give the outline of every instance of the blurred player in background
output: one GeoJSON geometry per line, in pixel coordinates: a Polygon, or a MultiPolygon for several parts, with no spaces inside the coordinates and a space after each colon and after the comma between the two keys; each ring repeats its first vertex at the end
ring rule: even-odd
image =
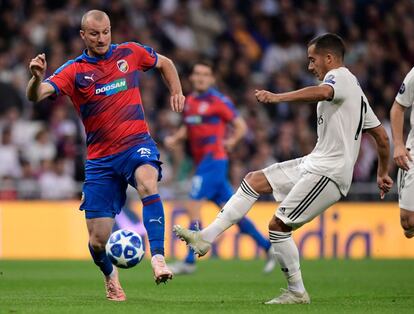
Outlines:
{"type": "Polygon", "coordinates": [[[398,173],[398,185],[399,197],[400,217],[401,225],[407,238],[414,238],[414,167],[413,167],[411,151],[414,147],[414,132],[413,128],[414,122],[414,114],[413,110],[410,117],[411,127],[406,143],[404,144],[403,134],[404,120],[405,112],[407,108],[411,108],[414,102],[414,67],[406,76],[395,99],[390,112],[391,120],[392,134],[394,146],[394,161],[399,168],[398,173]]]}
{"type": "Polygon", "coordinates": [[[80,35],[86,47],[82,55],[65,63],[51,76],[43,81],[47,66],[45,55],[41,54],[32,59],[29,66],[32,76],[27,88],[27,96],[29,100],[37,102],[51,95],[69,95],[84,124],[87,137],[87,159],[85,167],[85,183],[83,189],[83,199],[79,209],[84,210],[89,234],[89,248],[95,263],[104,273],[108,300],[123,301],[126,297],[119,282],[117,269],[112,265],[105,252],[105,245],[111,233],[115,217],[120,211],[125,202],[127,184],[133,185],[137,189],[143,204],[143,219],[148,235],[152,257],[151,262],[156,283],[164,282],[172,278],[172,273],[167,267],[164,257],[164,210],[158,191],[158,182],[161,178],[161,165],[157,148],[149,133],[142,106],[138,79],[139,71],[146,71],[155,67],[160,71],[171,93],[170,103],[173,110],[178,112],[182,111],[185,99],[175,67],[171,60],[155,52],[152,48],[131,42],[119,44],[111,44],[111,27],[109,17],[103,11],[93,10],[86,13],[82,19],[80,35]]]}
{"type": "MultiPolygon", "coordinates": [[[[202,61],[194,64],[190,78],[194,92],[187,97],[184,110],[184,123],[176,133],[164,139],[166,146],[172,149],[181,141],[188,139],[192,157],[197,167],[195,174],[192,180],[192,189],[190,195],[191,201],[187,202],[187,208],[190,218],[190,229],[194,231],[200,220],[200,208],[205,200],[212,201],[220,207],[228,201],[234,193],[228,178],[228,159],[227,152],[232,151],[236,144],[245,136],[247,128],[246,124],[229,98],[214,88],[215,80],[212,64],[208,61],[202,61]],[[228,126],[232,126],[232,132],[227,139],[226,135],[228,126]]],[[[237,224],[241,232],[252,237],[259,247],[267,253],[271,247],[271,242],[262,235],[248,218],[244,216],[237,224]]],[[[169,265],[174,274],[183,274],[195,272],[195,254],[190,248],[188,254],[184,261],[169,265]]],[[[263,271],[270,272],[275,266],[275,260],[270,255],[263,271]]]]}
{"type": "Polygon", "coordinates": [[[359,152],[362,130],[373,136],[377,144],[378,160],[377,181],[382,199],[392,186],[392,180],[388,175],[389,143],[386,132],[371,108],[356,78],[343,64],[345,49],[342,39],[334,34],[326,34],[313,39],[308,46],[309,69],[322,83],[318,86],[313,86],[290,92],[277,94],[264,90],[256,91],[256,98],[263,103],[296,102],[317,102],[317,125],[318,141],[313,151],[304,157],[272,165],[262,170],[249,173],[242,182],[240,187],[220,212],[215,221],[202,231],[195,232],[174,225],[175,233],[188,243],[200,255],[206,254],[216,237],[244,217],[262,193],[273,193],[275,199],[281,202],[275,214],[269,222],[269,234],[275,256],[288,282],[288,289],[283,291],[281,295],[265,303],[268,304],[283,304],[310,303],[310,298],[304,287],[300,267],[298,249],[292,237],[292,231],[310,221],[346,195],[351,185],[353,168],[359,152]]]}

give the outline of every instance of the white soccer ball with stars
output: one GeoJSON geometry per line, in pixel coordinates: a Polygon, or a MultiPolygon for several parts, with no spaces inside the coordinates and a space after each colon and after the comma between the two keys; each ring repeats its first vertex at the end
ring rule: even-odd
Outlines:
{"type": "Polygon", "coordinates": [[[128,268],[132,267],[136,265],[141,261],[145,254],[143,242],[141,236],[135,232],[125,229],[121,229],[111,234],[106,245],[106,252],[112,263],[118,267],[123,268],[128,268]]]}

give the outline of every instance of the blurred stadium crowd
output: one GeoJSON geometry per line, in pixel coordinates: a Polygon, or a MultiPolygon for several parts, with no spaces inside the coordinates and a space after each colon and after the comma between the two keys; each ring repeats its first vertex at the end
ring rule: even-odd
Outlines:
{"type": "MultiPolygon", "coordinates": [[[[248,123],[249,131],[244,141],[230,154],[232,182],[236,187],[248,171],[262,168],[272,163],[298,157],[310,152],[316,141],[315,108],[314,104],[300,105],[260,105],[254,99],[254,90],[258,88],[281,92],[317,83],[307,70],[306,43],[315,36],[327,32],[339,33],[345,40],[348,48],[346,64],[358,78],[375,112],[389,132],[389,109],[404,77],[414,63],[414,2],[410,0],[360,0],[350,1],[302,0],[130,0],[116,1],[94,0],[89,1],[71,0],[0,0],[0,199],[62,199],[78,197],[81,189],[85,148],[83,130],[69,100],[63,97],[34,104],[25,99],[25,88],[29,78],[28,63],[37,53],[46,52],[48,64],[47,76],[68,60],[80,55],[84,47],[79,35],[80,18],[88,9],[103,9],[111,17],[113,42],[136,41],[150,46],[173,60],[178,68],[185,94],[192,90],[187,76],[193,62],[203,57],[211,58],[215,63],[218,88],[230,96],[248,123]]],[[[163,138],[178,128],[181,118],[168,108],[168,94],[157,73],[150,71],[141,76],[141,92],[152,135],[159,144],[164,164],[162,192],[165,199],[185,196],[192,168],[185,145],[169,152],[163,148],[163,138]]],[[[356,193],[351,199],[369,199],[371,191],[377,196],[375,181],[376,175],[376,156],[374,143],[364,136],[361,151],[354,173],[354,181],[368,183],[369,196],[356,193]]],[[[393,179],[397,172],[392,168],[393,179]]]]}

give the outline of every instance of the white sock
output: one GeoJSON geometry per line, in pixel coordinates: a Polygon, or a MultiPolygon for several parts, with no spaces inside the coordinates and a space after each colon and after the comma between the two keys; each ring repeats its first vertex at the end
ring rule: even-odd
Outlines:
{"type": "Polygon", "coordinates": [[[259,194],[253,190],[247,182],[243,180],[239,188],[236,192],[225,205],[217,216],[215,220],[209,225],[201,231],[201,235],[204,240],[211,243],[223,232],[229,228],[233,225],[237,223],[246,215],[258,198],[259,194]]]}
{"type": "Polygon", "coordinates": [[[269,235],[272,246],[276,259],[280,265],[281,269],[285,276],[288,282],[288,290],[295,292],[301,293],[305,293],[305,288],[303,282],[301,274],[300,266],[299,255],[298,249],[291,235],[291,232],[283,232],[273,231],[269,230],[269,235]]]}

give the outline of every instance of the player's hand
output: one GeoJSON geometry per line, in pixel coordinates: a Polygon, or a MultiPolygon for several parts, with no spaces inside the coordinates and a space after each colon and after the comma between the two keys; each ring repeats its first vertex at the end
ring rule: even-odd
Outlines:
{"type": "Polygon", "coordinates": [[[170,97],[170,104],[173,111],[178,112],[182,112],[184,107],[185,100],[185,96],[182,94],[175,94],[170,97]]]}
{"type": "Polygon", "coordinates": [[[378,188],[380,189],[380,198],[384,200],[385,194],[389,192],[393,184],[393,181],[389,175],[387,174],[383,176],[378,176],[377,179],[378,188]]]}
{"type": "Polygon", "coordinates": [[[278,102],[277,95],[277,94],[264,90],[255,90],[255,96],[257,100],[258,101],[262,103],[273,103],[278,102]]]}
{"type": "Polygon", "coordinates": [[[44,53],[38,55],[33,59],[31,60],[29,64],[29,68],[31,73],[35,78],[43,80],[46,71],[47,65],[46,58],[44,53]]]}
{"type": "Polygon", "coordinates": [[[410,170],[409,169],[409,166],[408,161],[412,161],[412,158],[408,149],[403,145],[399,145],[394,147],[394,154],[393,158],[397,166],[402,169],[406,171],[410,170]]]}

